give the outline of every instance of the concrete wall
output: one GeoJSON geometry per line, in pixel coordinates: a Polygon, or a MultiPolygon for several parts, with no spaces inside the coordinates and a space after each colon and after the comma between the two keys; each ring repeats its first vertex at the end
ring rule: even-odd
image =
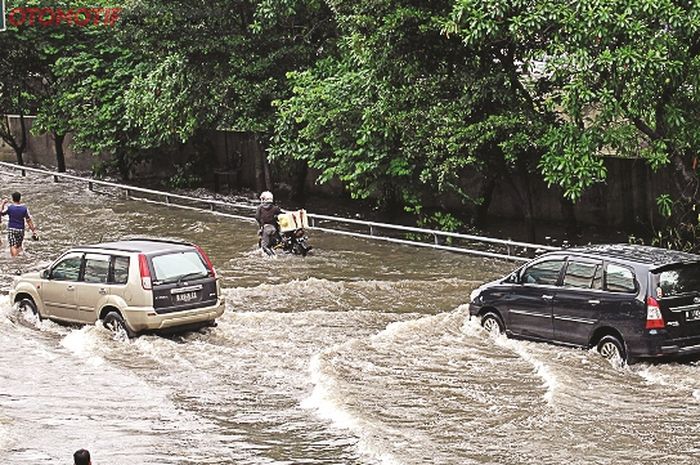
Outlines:
{"type": "MultiPolygon", "coordinates": [[[[644,161],[616,158],[605,158],[604,163],[608,172],[606,181],[595,185],[587,190],[573,208],[577,220],[583,223],[616,227],[621,226],[627,227],[649,223],[660,219],[655,198],[662,193],[676,194],[677,190],[673,182],[673,174],[670,169],[663,169],[653,172],[644,161]]],[[[548,187],[542,179],[533,175],[531,184],[535,217],[544,221],[560,221],[565,218],[559,190],[548,187]]],[[[502,184],[497,187],[489,214],[509,218],[517,218],[522,215],[523,208],[511,193],[512,187],[502,184]]]]}
{"type": "MultiPolygon", "coordinates": [[[[54,142],[50,135],[43,135],[35,136],[31,134],[31,129],[34,119],[30,117],[26,117],[25,122],[29,135],[26,148],[24,154],[24,160],[26,164],[41,165],[49,167],[56,167],[56,159],[54,142]]],[[[90,170],[98,158],[89,153],[80,153],[72,149],[72,137],[69,133],[64,140],[64,153],[66,161],[66,166],[72,169],[84,171],[90,170]]],[[[16,162],[16,156],[13,149],[0,140],[0,158],[4,161],[16,162]]],[[[11,118],[11,126],[14,130],[16,134],[19,134],[19,118],[11,118]]]]}

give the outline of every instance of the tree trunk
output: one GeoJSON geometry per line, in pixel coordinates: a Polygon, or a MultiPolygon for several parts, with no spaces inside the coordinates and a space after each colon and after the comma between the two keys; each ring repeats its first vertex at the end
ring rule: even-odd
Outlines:
{"type": "Polygon", "coordinates": [[[258,194],[267,189],[266,188],[265,183],[264,164],[262,160],[262,155],[259,144],[256,137],[254,140],[254,152],[255,182],[255,188],[258,194]]]}
{"type": "Polygon", "coordinates": [[[495,189],[496,185],[496,178],[489,176],[482,185],[478,196],[483,200],[476,208],[474,220],[474,223],[478,228],[482,228],[486,226],[488,217],[488,213],[495,189]]]}
{"type": "Polygon", "coordinates": [[[2,128],[0,131],[0,138],[8,144],[14,151],[16,155],[17,164],[24,165],[23,154],[26,148],[28,142],[26,125],[24,117],[22,113],[20,113],[20,137],[19,142],[13,133],[13,131],[9,116],[3,116],[2,128]]]}
{"type": "Polygon", "coordinates": [[[522,211],[522,217],[524,222],[525,236],[526,241],[534,242],[536,237],[532,199],[529,190],[529,186],[526,179],[527,170],[524,176],[519,173],[515,174],[509,171],[505,176],[511,187],[511,196],[514,202],[516,209],[522,211]]]}
{"type": "MultiPolygon", "coordinates": [[[[686,209],[691,210],[698,202],[698,192],[700,185],[696,172],[686,165],[684,157],[680,154],[676,153],[671,155],[671,162],[673,169],[677,175],[672,177],[680,194],[683,205],[688,207],[686,209]]],[[[681,212],[681,221],[685,220],[685,216],[687,216],[687,212],[681,212]]]]}
{"type": "Polygon", "coordinates": [[[559,196],[562,213],[565,223],[566,234],[570,239],[574,239],[578,235],[579,231],[577,220],[575,215],[574,204],[570,199],[565,198],[563,194],[559,196]]]}
{"type": "Polygon", "coordinates": [[[532,195],[530,189],[529,183],[527,179],[527,174],[524,177],[525,204],[524,205],[524,216],[526,232],[526,240],[534,243],[536,240],[536,227],[534,215],[534,209],[532,199],[532,195]]]}
{"type": "Polygon", "coordinates": [[[54,141],[56,157],[57,165],[58,172],[66,172],[65,158],[63,148],[63,143],[65,138],[65,134],[54,133],[54,141]]]}
{"type": "Polygon", "coordinates": [[[268,190],[272,190],[273,186],[270,166],[269,162],[267,158],[265,150],[261,150],[261,156],[262,160],[264,177],[265,189],[268,190]]]}
{"type": "MultiPolygon", "coordinates": [[[[13,147],[15,151],[17,158],[17,163],[24,166],[23,153],[26,148],[27,142],[27,131],[26,124],[23,112],[20,112],[19,116],[20,122],[20,140],[19,144],[14,144],[13,147]]],[[[8,125],[11,134],[11,127],[8,120],[8,125]]]]}
{"type": "Polygon", "coordinates": [[[295,166],[292,181],[292,185],[291,198],[294,200],[304,200],[306,192],[306,182],[308,174],[308,164],[303,160],[293,162],[295,166]]]}
{"type": "Polygon", "coordinates": [[[129,181],[130,177],[130,168],[127,159],[127,155],[120,151],[116,153],[117,163],[117,167],[119,171],[121,178],[125,181],[129,181]]]}
{"type": "Polygon", "coordinates": [[[381,189],[382,195],[380,199],[380,210],[385,216],[388,222],[395,222],[399,220],[399,213],[403,211],[402,205],[400,204],[396,189],[392,182],[388,180],[383,181],[381,189]]]}
{"type": "Polygon", "coordinates": [[[16,155],[18,165],[24,165],[23,154],[22,150],[18,147],[13,147],[14,150],[16,155]]]}

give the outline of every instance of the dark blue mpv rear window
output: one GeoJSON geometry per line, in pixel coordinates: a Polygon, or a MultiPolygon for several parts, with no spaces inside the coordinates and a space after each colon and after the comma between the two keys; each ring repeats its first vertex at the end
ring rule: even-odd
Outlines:
{"type": "Polygon", "coordinates": [[[662,297],[672,296],[685,294],[693,292],[700,292],[700,262],[695,264],[679,265],[669,268],[657,273],[659,281],[658,285],[662,293],[662,297]]]}

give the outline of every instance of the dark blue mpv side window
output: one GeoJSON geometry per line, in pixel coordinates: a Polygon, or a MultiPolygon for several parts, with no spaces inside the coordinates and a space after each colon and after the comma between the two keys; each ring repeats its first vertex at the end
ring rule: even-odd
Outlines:
{"type": "Polygon", "coordinates": [[[564,287],[570,287],[586,289],[602,289],[602,264],[593,262],[576,261],[570,260],[567,265],[563,283],[564,287]]]}
{"type": "Polygon", "coordinates": [[[550,260],[537,263],[524,270],[521,276],[521,282],[524,284],[556,285],[558,281],[561,269],[565,261],[563,260],[550,260]]]}
{"type": "Polygon", "coordinates": [[[621,266],[613,264],[607,264],[605,271],[605,278],[606,290],[614,292],[619,292],[632,293],[636,291],[636,287],[634,274],[631,269],[621,266]]]}

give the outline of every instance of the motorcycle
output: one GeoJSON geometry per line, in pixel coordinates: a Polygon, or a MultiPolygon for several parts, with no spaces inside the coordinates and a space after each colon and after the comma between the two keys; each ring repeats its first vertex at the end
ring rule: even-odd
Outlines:
{"type": "MultiPolygon", "coordinates": [[[[262,238],[259,242],[259,246],[266,254],[271,256],[276,254],[275,250],[281,250],[285,253],[291,253],[297,255],[306,256],[312,248],[308,243],[308,237],[305,230],[308,228],[308,218],[304,209],[286,212],[278,215],[278,219],[279,229],[266,231],[270,238],[269,248],[262,245],[262,238]]],[[[274,228],[274,226],[269,225],[265,225],[265,228],[274,228]]]]}

